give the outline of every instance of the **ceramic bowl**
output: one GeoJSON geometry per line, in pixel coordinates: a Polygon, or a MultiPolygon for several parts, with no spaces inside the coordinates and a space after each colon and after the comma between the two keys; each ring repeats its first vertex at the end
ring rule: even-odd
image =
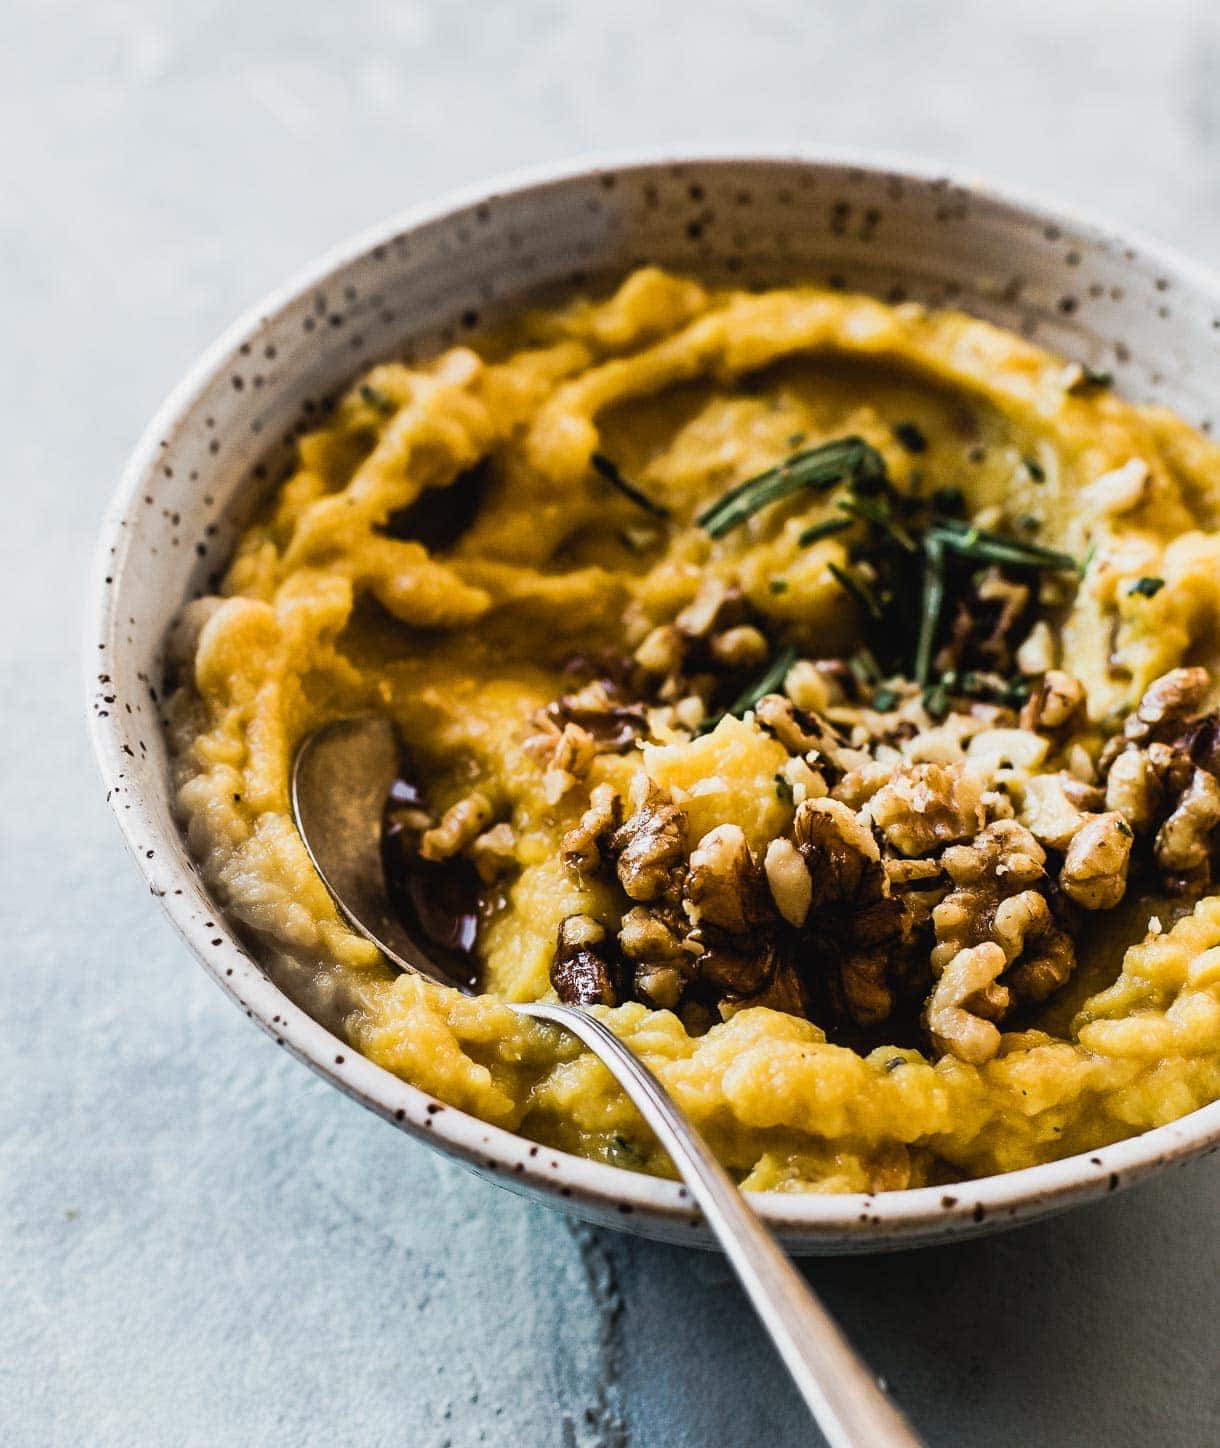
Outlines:
{"type": "MultiPolygon", "coordinates": [[[[656,159],[627,158],[524,177],[412,211],[336,249],[236,323],[176,388],[137,445],[104,526],[86,646],[91,730],[110,802],[141,872],[195,955],[237,1006],[286,1050],[385,1119],[492,1180],[588,1219],[664,1239],[703,1244],[711,1241],[679,1185],[551,1151],[442,1104],[369,1062],[291,1002],[227,922],[192,865],[170,810],[166,748],[158,718],[163,641],[182,603],[215,586],[237,532],[302,430],[310,428],[356,372],[385,357],[426,354],[477,332],[523,302],[615,277],[646,261],[691,271],[719,283],[752,284],[796,278],[902,299],[957,306],[1003,324],[1115,377],[1129,397],[1166,403],[1207,430],[1220,389],[1220,281],[1185,260],[1107,225],[986,186],[915,167],[855,158],[712,156],[656,159]]],[[[888,1249],[987,1231],[1094,1199],[1218,1146],[1220,1101],[1172,1124],[1086,1155],[983,1180],[872,1196],[760,1194],[755,1203],[792,1251],[814,1253],[888,1249]]]]}

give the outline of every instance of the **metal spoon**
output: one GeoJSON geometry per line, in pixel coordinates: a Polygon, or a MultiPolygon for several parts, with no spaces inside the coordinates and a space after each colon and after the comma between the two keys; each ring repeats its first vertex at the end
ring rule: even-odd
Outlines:
{"type": "MultiPolygon", "coordinates": [[[[918,1448],[920,1441],[694,1128],[650,1071],[604,1024],[581,1008],[552,1003],[519,1003],[511,1007],[523,1015],[556,1024],[576,1035],[612,1072],[672,1159],[729,1260],[826,1439],[835,1448],[918,1448]]],[[[446,974],[409,934],[390,903],[380,852],[383,810],[401,761],[393,726],[379,716],[342,719],[318,730],[303,741],[295,760],[292,783],[293,816],[313,862],[344,917],[396,967],[469,992],[471,987],[446,974]]]]}

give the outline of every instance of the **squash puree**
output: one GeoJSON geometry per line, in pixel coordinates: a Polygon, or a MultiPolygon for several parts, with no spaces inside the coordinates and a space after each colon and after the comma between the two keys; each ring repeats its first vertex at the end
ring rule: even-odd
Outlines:
{"type": "MultiPolygon", "coordinates": [[[[218,596],[190,605],[171,640],[178,683],[169,711],[179,818],[209,884],[285,986],[377,1063],[454,1106],[547,1144],[636,1169],[671,1174],[665,1157],[604,1069],[564,1033],[517,1018],[503,1003],[545,997],[559,923],[575,913],[618,919],[613,881],[582,884],[562,863],[560,840],[579,820],[596,781],[626,788],[639,765],[684,801],[693,840],[723,822],[738,823],[755,850],[791,822],[792,803],[773,783],[788,754],[747,713],[691,740],[655,740],[628,755],[599,755],[588,778],[555,800],[526,744],[532,715],[565,690],[564,664],[574,653],[629,646],[690,603],[707,577],[733,578],[756,615],[810,659],[850,653],[859,619],[827,565],[848,562],[840,535],[801,545],[801,532],[834,512],[825,493],[799,491],[715,541],[693,519],[730,487],[809,445],[852,434],[872,444],[900,485],[961,488],[973,515],[1036,520],[1039,542],[1090,559],[1081,583],[1054,625],[1065,664],[1085,685],[1097,729],[1131,708],[1151,681],[1180,663],[1218,664],[1220,452],[1166,411],[1132,405],[1020,337],[968,316],[805,287],[757,293],[718,291],[648,268],[631,275],[607,301],[580,301],[418,366],[375,366],[297,448],[294,468],[241,539],[218,596]],[[395,721],[438,814],[477,788],[512,830],[515,867],[498,882],[479,932],[485,994],[473,998],[395,973],[341,921],[291,822],[287,784],[295,745],[325,720],[372,709],[395,721]],[[1089,488],[1137,458],[1147,467],[1143,493],[1119,507],[1089,488]],[[596,451],[670,514],[647,513],[589,465],[596,451]],[[894,434],[912,423],[926,445],[913,455],[894,434]],[[1163,579],[1155,596],[1130,591],[1134,579],[1163,579]],[[436,521],[448,501],[464,527],[436,521]]],[[[1153,905],[1092,917],[1094,940],[1070,984],[1003,1037],[998,1055],[979,1066],[908,1044],[855,1051],[803,1018],[753,1006],[692,1031],[677,1014],[634,1002],[598,1011],[653,1069],[747,1188],[874,1192],[1006,1171],[1089,1149],[1170,1121],[1220,1096],[1220,897],[1165,904],[1146,933],[1153,905]]]]}

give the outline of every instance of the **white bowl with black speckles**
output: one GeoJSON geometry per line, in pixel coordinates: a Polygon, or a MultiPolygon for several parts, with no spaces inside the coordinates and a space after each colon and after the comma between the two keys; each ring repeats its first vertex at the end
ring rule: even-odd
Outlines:
{"type": "MultiPolygon", "coordinates": [[[[711,1244],[679,1185],[549,1150],[440,1103],[356,1054],[279,990],[203,888],[171,813],[166,746],[158,720],[162,646],[182,602],[209,590],[246,515],[269,484],[276,458],[358,371],[383,358],[436,350],[540,294],[623,273],[646,260],[734,283],[799,279],[962,307],[1036,338],[1069,357],[1112,372],[1129,397],[1162,402],[1209,431],[1220,388],[1220,280],[1186,260],[1107,225],[978,183],[883,159],[728,155],[621,159],[524,176],[406,213],[334,250],[235,324],[179,384],[139,441],[104,526],[85,646],[90,725],[108,797],[140,869],[194,954],[237,1005],[286,1049],[371,1110],[494,1181],[594,1221],[685,1243],[711,1244]]],[[[889,1249],[984,1232],[1099,1197],[1220,1145],[1220,1101],[1174,1123],[1092,1153],[984,1180],[870,1196],[759,1194],[756,1205],[793,1251],[819,1253],[889,1249]]]]}

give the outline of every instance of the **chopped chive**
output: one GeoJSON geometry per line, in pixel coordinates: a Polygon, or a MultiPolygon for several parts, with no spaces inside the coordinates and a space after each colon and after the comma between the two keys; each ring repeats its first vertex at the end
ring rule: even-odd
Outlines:
{"type": "Polygon", "coordinates": [[[1018,526],[1024,531],[1030,533],[1037,533],[1041,528],[1041,520],[1032,514],[1024,514],[1018,520],[1018,526]]]}
{"type": "Polygon", "coordinates": [[[785,593],[788,589],[789,585],[787,580],[782,578],[776,578],[769,581],[769,589],[772,594],[780,594],[785,593]]]}
{"type": "Polygon", "coordinates": [[[395,404],[383,391],[368,383],[361,383],[358,390],[362,401],[384,416],[392,414],[395,410],[395,404]]]}
{"type": "Polygon", "coordinates": [[[926,437],[918,426],[914,422],[904,421],[894,425],[892,430],[895,438],[906,451],[913,454],[917,454],[925,452],[928,445],[926,437]]]}
{"type": "Polygon", "coordinates": [[[1033,483],[1040,484],[1045,482],[1046,474],[1044,469],[1038,461],[1031,456],[1025,456],[1021,460],[1033,483]]]}
{"type": "Polygon", "coordinates": [[[798,537],[798,544],[803,547],[844,531],[854,526],[854,520],[846,517],[831,517],[812,525],[804,530],[798,537]]]}
{"type": "Polygon", "coordinates": [[[864,581],[833,563],[828,563],[828,569],[835,580],[868,614],[876,623],[883,619],[883,611],[880,603],[873,592],[864,581]]]}
{"type": "Polygon", "coordinates": [[[659,518],[668,518],[669,509],[654,500],[635,485],[624,478],[616,465],[610,458],[599,452],[594,452],[590,457],[590,463],[599,474],[612,486],[637,506],[659,518]]]}
{"type": "Polygon", "coordinates": [[[882,685],[874,690],[871,702],[872,707],[875,711],[884,713],[892,710],[898,702],[899,696],[895,690],[887,686],[882,685]]]}
{"type": "Polygon", "coordinates": [[[790,805],[794,803],[794,794],[791,782],[781,773],[775,773],[774,780],[777,796],[780,800],[790,805]]]}
{"type": "Polygon", "coordinates": [[[1141,596],[1147,598],[1151,598],[1157,595],[1165,585],[1165,580],[1159,577],[1145,576],[1139,579],[1127,590],[1128,596],[1141,596]]]}
{"type": "Polygon", "coordinates": [[[779,689],[797,657],[796,647],[788,646],[780,651],[761,676],[746,688],[723,712],[703,721],[696,732],[699,736],[714,730],[722,719],[729,716],[739,717],[751,709],[765,696],[779,689]]]}
{"type": "Polygon", "coordinates": [[[848,436],[794,454],[782,463],[736,485],[699,515],[696,521],[714,538],[720,538],[765,506],[806,488],[825,491],[844,479],[855,481],[868,477],[884,477],[884,460],[872,447],[857,436],[848,436]]]}
{"type": "Polygon", "coordinates": [[[860,646],[847,661],[848,667],[860,682],[867,685],[880,684],[883,676],[880,666],[871,650],[866,646],[860,646]]]}

